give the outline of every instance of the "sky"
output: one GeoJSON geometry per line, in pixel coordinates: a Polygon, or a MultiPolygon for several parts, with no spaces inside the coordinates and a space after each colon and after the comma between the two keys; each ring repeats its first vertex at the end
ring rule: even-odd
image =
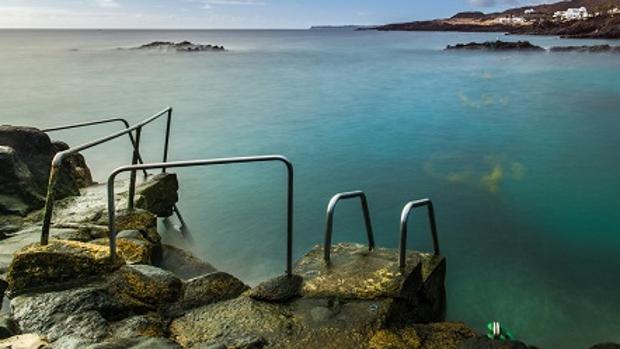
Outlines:
{"type": "Polygon", "coordinates": [[[545,2],[533,0],[0,0],[0,28],[152,28],[225,29],[236,28],[243,29],[254,28],[258,29],[281,28],[307,28],[313,25],[333,25],[356,24],[368,25],[447,17],[461,11],[479,10],[485,12],[490,12],[517,6],[545,2]]]}

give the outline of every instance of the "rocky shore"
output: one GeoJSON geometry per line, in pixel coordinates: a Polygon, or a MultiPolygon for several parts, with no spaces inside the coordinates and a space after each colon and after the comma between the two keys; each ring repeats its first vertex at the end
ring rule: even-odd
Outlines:
{"type": "MultiPolygon", "coordinates": [[[[447,263],[445,257],[413,251],[407,251],[407,267],[399,268],[397,250],[382,247],[370,252],[366,246],[342,242],[333,247],[330,265],[323,260],[323,247],[316,246],[296,262],[292,275],[283,275],[251,287],[184,250],[162,243],[157,220],[169,216],[178,198],[178,179],[171,173],[151,176],[136,188],[137,209],[118,211],[116,221],[118,257],[113,264],[109,257],[105,186],[92,183],[85,160],[79,156],[65,168],[66,195],[56,202],[49,245],[39,245],[41,215],[39,194],[45,187],[39,187],[49,172],[44,165],[60,147],[44,133],[35,129],[4,126],[0,129],[3,168],[0,190],[0,202],[5,209],[0,218],[3,233],[0,248],[1,287],[6,300],[0,318],[0,348],[114,349],[231,348],[373,348],[422,349],[531,348],[520,342],[491,340],[461,323],[445,322],[446,294],[444,283],[447,263]],[[32,197],[22,194],[31,191],[32,197]]],[[[127,193],[117,195],[117,207],[126,207],[127,193]]]]}
{"type": "Polygon", "coordinates": [[[447,31],[470,32],[497,32],[526,35],[551,35],[569,38],[618,39],[620,35],[620,13],[615,12],[620,6],[620,0],[568,0],[551,4],[514,8],[499,13],[463,12],[449,18],[388,24],[375,27],[371,29],[382,31],[447,31]],[[586,7],[593,12],[588,17],[569,20],[558,19],[555,14],[559,11],[565,11],[570,8],[577,8],[586,7]]]}

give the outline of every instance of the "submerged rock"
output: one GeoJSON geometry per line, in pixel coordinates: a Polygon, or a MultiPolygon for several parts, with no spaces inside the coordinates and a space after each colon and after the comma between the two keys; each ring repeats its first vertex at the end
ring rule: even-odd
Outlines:
{"type": "Polygon", "coordinates": [[[544,48],[532,44],[528,41],[508,42],[501,41],[489,41],[481,43],[472,42],[465,44],[460,43],[455,45],[449,45],[445,48],[448,50],[478,50],[501,51],[544,51],[544,48]]]}
{"type": "Polygon", "coordinates": [[[161,256],[152,264],[166,270],[173,272],[179,278],[186,280],[203,275],[218,271],[212,265],[204,261],[187,251],[167,244],[163,244],[161,256]]]}
{"type": "Polygon", "coordinates": [[[12,262],[8,269],[8,274],[7,278],[9,291],[18,292],[29,289],[46,287],[69,281],[74,282],[84,278],[101,276],[109,273],[125,264],[123,258],[117,258],[114,264],[110,264],[109,248],[105,246],[66,240],[51,240],[49,244],[44,246],[37,244],[30,245],[16,252],[12,262]]]}
{"type": "Polygon", "coordinates": [[[143,50],[151,49],[168,50],[173,50],[181,52],[200,52],[219,51],[223,51],[225,50],[223,46],[214,45],[206,44],[195,44],[191,42],[187,41],[183,41],[178,43],[162,41],[155,41],[150,43],[142,45],[136,49],[143,50]]]}

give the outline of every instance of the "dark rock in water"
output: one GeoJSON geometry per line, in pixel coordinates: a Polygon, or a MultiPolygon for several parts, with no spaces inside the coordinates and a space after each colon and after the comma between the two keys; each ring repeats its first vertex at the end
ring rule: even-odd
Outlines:
{"type": "Polygon", "coordinates": [[[118,270],[115,274],[113,284],[115,289],[134,298],[149,304],[157,305],[176,301],[181,296],[182,288],[182,281],[170,272],[159,268],[147,265],[127,265],[118,270]]]}
{"type": "Polygon", "coordinates": [[[510,42],[499,41],[490,41],[482,43],[471,42],[466,44],[459,43],[459,44],[453,46],[449,44],[446,49],[449,50],[478,50],[501,51],[511,51],[515,50],[520,51],[543,51],[545,50],[541,47],[534,45],[527,41],[510,42]]]}
{"type": "MultiPolygon", "coordinates": [[[[44,132],[34,128],[9,126],[0,126],[0,166],[3,170],[0,174],[0,213],[10,213],[24,215],[32,211],[43,207],[47,188],[52,159],[56,153],[65,147],[57,143],[55,145],[44,132]]],[[[78,156],[63,163],[59,174],[59,178],[56,188],[56,199],[79,195],[80,184],[88,183],[89,172],[82,158],[78,156]]]]}
{"type": "Polygon", "coordinates": [[[163,244],[161,256],[152,264],[166,270],[173,272],[179,278],[186,280],[218,271],[212,265],[196,257],[189,252],[170,245],[163,244]]]}
{"type": "Polygon", "coordinates": [[[582,46],[563,46],[551,47],[550,50],[552,52],[577,52],[598,53],[620,53],[620,46],[601,45],[597,45],[589,46],[586,45],[582,46]]]}
{"type": "Polygon", "coordinates": [[[0,314],[0,339],[5,339],[17,335],[19,332],[18,326],[13,319],[9,314],[0,314]]]}
{"type": "Polygon", "coordinates": [[[517,341],[512,341],[492,340],[487,337],[483,336],[472,338],[465,341],[458,346],[458,349],[538,349],[533,346],[529,346],[524,343],[517,341]]]}
{"type": "Polygon", "coordinates": [[[179,187],[176,174],[170,173],[162,173],[155,176],[149,181],[147,181],[136,187],[136,199],[135,203],[136,207],[146,210],[153,213],[159,217],[170,217],[173,213],[173,206],[178,202],[178,192],[179,187]]]}
{"type": "Polygon", "coordinates": [[[83,278],[106,275],[126,263],[121,257],[116,259],[115,263],[111,265],[109,257],[109,247],[67,240],[51,240],[48,245],[42,246],[36,243],[28,246],[16,252],[8,271],[7,281],[11,292],[18,292],[35,288],[48,287],[52,285],[69,281],[74,282],[83,278]]]}
{"type": "Polygon", "coordinates": [[[155,41],[150,43],[143,45],[137,48],[142,50],[149,49],[170,50],[174,50],[180,52],[200,52],[219,51],[223,51],[225,50],[223,46],[214,45],[206,44],[208,45],[199,44],[195,44],[191,42],[187,41],[183,41],[178,43],[161,41],[155,41]]]}
{"type": "Polygon", "coordinates": [[[270,302],[281,302],[289,300],[300,295],[301,287],[303,280],[302,276],[294,275],[283,275],[261,283],[252,289],[249,294],[249,297],[259,300],[270,302]]]}
{"type": "Polygon", "coordinates": [[[601,343],[603,344],[598,344],[591,347],[590,349],[620,349],[620,344],[612,343],[601,343]]]}
{"type": "Polygon", "coordinates": [[[190,279],[184,283],[183,291],[183,295],[180,301],[180,307],[185,310],[202,306],[235,298],[239,296],[250,288],[232,275],[222,272],[216,272],[190,279]]]}

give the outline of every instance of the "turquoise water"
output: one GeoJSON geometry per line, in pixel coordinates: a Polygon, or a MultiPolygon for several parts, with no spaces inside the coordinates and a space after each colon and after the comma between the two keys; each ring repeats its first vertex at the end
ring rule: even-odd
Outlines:
{"type": "MultiPolygon", "coordinates": [[[[323,238],[325,205],[336,192],[360,189],[367,192],[378,245],[396,247],[400,210],[406,201],[429,196],[435,201],[442,252],[448,257],[448,319],[461,320],[481,330],[488,320],[500,320],[519,338],[545,348],[583,348],[601,341],[620,341],[620,253],[620,166],[617,153],[620,148],[620,62],[617,55],[444,52],[445,44],[497,38],[497,34],[393,33],[341,31],[5,31],[0,31],[0,122],[43,127],[110,116],[123,116],[135,122],[168,106],[175,107],[171,156],[172,160],[275,153],[287,155],[296,165],[295,252],[297,258],[323,238]],[[183,40],[224,45],[230,51],[220,54],[186,54],[116,50],[156,40],[183,40]]],[[[190,246],[205,259],[251,283],[284,271],[284,174],[279,165],[245,165],[234,167],[181,170],[181,209],[196,239],[190,246]]],[[[131,157],[126,139],[85,153],[99,180],[131,157]]],[[[356,203],[342,203],[336,217],[335,240],[364,242],[363,223],[356,203]]],[[[147,161],[160,161],[163,122],[144,131],[147,161]]],[[[432,249],[423,214],[414,215],[410,249],[432,249]]],[[[54,135],[75,144],[117,130],[114,125],[54,135]]],[[[525,38],[544,47],[592,42],[540,37],[525,38]]],[[[182,244],[172,233],[166,239],[182,244]]]]}

